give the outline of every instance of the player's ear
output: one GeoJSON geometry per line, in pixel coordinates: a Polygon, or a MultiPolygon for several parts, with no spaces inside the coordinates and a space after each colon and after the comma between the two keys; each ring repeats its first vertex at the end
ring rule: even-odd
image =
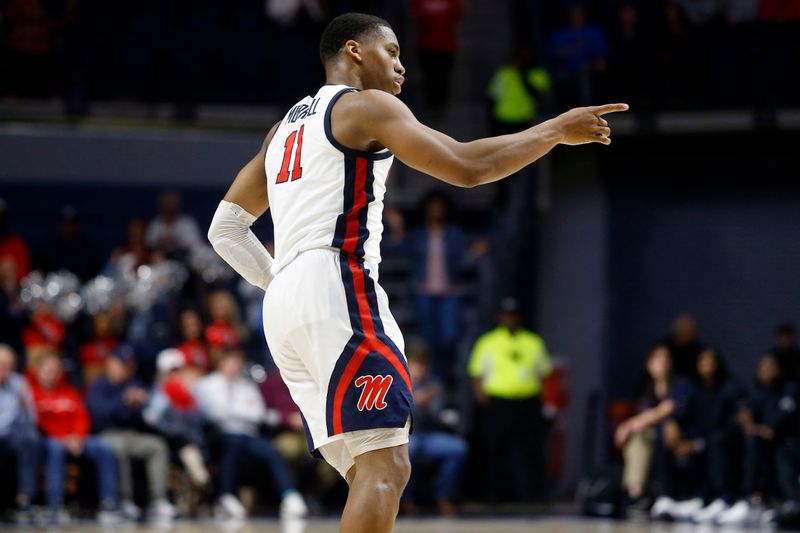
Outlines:
{"type": "Polygon", "coordinates": [[[360,44],[356,41],[352,39],[345,42],[344,49],[345,54],[351,56],[358,64],[362,61],[360,44]]]}

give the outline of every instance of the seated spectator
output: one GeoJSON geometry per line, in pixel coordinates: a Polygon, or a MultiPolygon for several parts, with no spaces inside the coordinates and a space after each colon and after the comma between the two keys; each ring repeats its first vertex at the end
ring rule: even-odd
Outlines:
{"type": "Polygon", "coordinates": [[[186,366],[189,367],[199,374],[204,374],[211,370],[211,360],[207,346],[205,342],[204,335],[203,323],[199,313],[192,309],[187,309],[180,313],[180,334],[182,341],[177,347],[184,355],[186,366]]]}
{"type": "Polygon", "coordinates": [[[56,315],[54,309],[48,303],[40,302],[32,311],[28,325],[23,328],[22,336],[27,358],[27,365],[28,369],[37,367],[39,358],[44,355],[62,349],[66,335],[66,326],[56,315]]]}
{"type": "Polygon", "coordinates": [[[179,259],[185,258],[198,248],[205,245],[196,221],[191,217],[181,213],[181,197],[176,193],[169,192],[161,195],[159,199],[159,213],[149,224],[146,234],[146,243],[152,249],[158,249],[164,251],[171,257],[179,259]]]}
{"type": "Polygon", "coordinates": [[[419,471],[419,466],[437,462],[438,471],[435,487],[435,495],[438,513],[445,518],[456,515],[457,509],[454,503],[456,490],[468,451],[468,446],[465,440],[449,431],[442,419],[444,392],[442,385],[430,372],[429,355],[422,349],[416,351],[408,350],[408,364],[414,392],[414,431],[409,440],[409,455],[412,466],[412,474],[404,494],[404,500],[415,502],[415,472],[419,471]]]}
{"type": "Polygon", "coordinates": [[[541,337],[523,327],[517,301],[510,297],[501,302],[497,327],[481,336],[475,343],[468,365],[468,374],[472,378],[474,394],[481,409],[482,426],[487,456],[489,500],[496,504],[503,496],[501,489],[510,489],[512,498],[530,500],[535,496],[537,488],[544,480],[544,425],[541,400],[542,382],[551,373],[552,365],[544,342],[541,337]]]}
{"type": "Polygon", "coordinates": [[[745,437],[743,464],[744,473],[742,491],[745,499],[740,500],[728,509],[718,515],[716,522],[721,525],[740,525],[748,521],[754,512],[761,508],[763,500],[776,492],[774,467],[777,447],[788,438],[797,436],[796,415],[797,388],[793,382],[786,381],[781,374],[779,362],[773,354],[765,354],[759,360],[756,378],[756,385],[751,399],[739,412],[738,420],[745,437]]]}
{"type": "Polygon", "coordinates": [[[100,262],[94,246],[81,230],[77,213],[73,206],[65,206],[62,211],[62,216],[56,233],[49,238],[45,246],[37,255],[41,263],[41,267],[48,272],[66,270],[73,273],[84,283],[98,274],[100,262]]]}
{"type": "Polygon", "coordinates": [[[16,502],[18,510],[18,522],[33,525],[33,514],[31,510],[31,504],[36,492],[39,454],[39,440],[35,425],[36,421],[36,414],[32,396],[24,378],[15,372],[16,358],[14,351],[7,345],[0,344],[0,455],[3,459],[2,464],[8,465],[8,456],[16,458],[16,467],[17,487],[16,502]]]}
{"type": "Polygon", "coordinates": [[[273,444],[286,459],[296,473],[312,473],[314,477],[314,491],[318,494],[323,494],[334,487],[341,478],[338,472],[326,462],[315,459],[309,452],[302,416],[279,372],[276,370],[268,375],[259,387],[266,404],[271,412],[276,414],[273,425],[277,427],[277,434],[273,440],[273,444]]]}
{"type": "MultiPolygon", "coordinates": [[[[688,382],[673,375],[670,353],[666,346],[658,345],[651,350],[645,365],[646,375],[646,383],[637,414],[621,423],[615,433],[615,443],[623,449],[624,466],[623,475],[623,485],[630,499],[635,502],[644,496],[651,468],[651,458],[662,451],[664,422],[674,415],[685,406],[689,388],[688,382]]],[[[672,506],[673,500],[665,496],[656,501],[652,511],[657,516],[664,512],[664,507],[672,506]]]]}
{"type": "Polygon", "coordinates": [[[0,263],[6,260],[11,261],[15,267],[16,281],[21,281],[30,272],[30,263],[28,247],[20,236],[11,232],[8,222],[8,207],[6,202],[0,198],[0,263]]]}
{"type": "Polygon", "coordinates": [[[797,344],[795,327],[791,324],[787,323],[778,326],[775,331],[775,345],[770,352],[777,358],[781,367],[782,374],[790,381],[797,381],[800,376],[800,348],[797,344]]]}
{"type": "Polygon", "coordinates": [[[234,298],[228,291],[216,291],[209,296],[208,305],[211,322],[205,329],[205,340],[210,352],[213,361],[217,362],[222,352],[229,348],[237,347],[247,338],[247,330],[240,317],[239,309],[234,298]]]}
{"type": "Polygon", "coordinates": [[[128,264],[135,269],[142,265],[149,264],[151,259],[151,248],[146,243],[147,221],[141,218],[133,218],[128,222],[127,233],[127,240],[125,244],[117,248],[112,252],[111,261],[111,265],[124,264],[128,264]]]}
{"type": "Polygon", "coordinates": [[[40,360],[35,379],[31,384],[31,388],[38,417],[38,426],[45,440],[47,487],[47,504],[51,513],[50,522],[55,525],[63,525],[69,522],[69,516],[63,505],[65,474],[65,464],[68,457],[79,458],[84,457],[94,462],[96,468],[98,492],[100,499],[100,510],[97,516],[99,523],[106,525],[115,524],[124,520],[119,510],[117,463],[110,445],[98,437],[89,435],[90,421],[88,413],[79,392],[62,380],[63,371],[61,359],[57,354],[48,354],[40,360]]]}
{"type": "MultiPolygon", "coordinates": [[[[0,260],[0,343],[7,344],[24,356],[24,347],[22,337],[23,326],[27,323],[27,311],[20,295],[20,289],[15,262],[8,257],[0,260]]],[[[24,359],[18,362],[20,368],[25,368],[26,362],[24,359]]]]}
{"type": "Polygon", "coordinates": [[[84,386],[88,388],[95,379],[104,372],[105,364],[105,359],[119,347],[119,340],[114,334],[113,336],[111,315],[106,312],[101,312],[92,317],[94,335],[90,340],[81,346],[80,351],[80,357],[83,374],[83,380],[84,386]]]}
{"type": "Polygon", "coordinates": [[[216,371],[196,383],[195,395],[206,418],[220,433],[220,467],[218,516],[231,519],[245,519],[246,512],[236,495],[238,491],[237,473],[242,460],[255,460],[268,470],[277,491],[281,497],[280,513],[282,519],[304,516],[307,512],[304,500],[296,489],[294,479],[286,462],[270,441],[259,436],[259,425],[265,420],[266,410],[262,397],[256,385],[243,374],[245,359],[244,352],[235,348],[228,348],[222,352],[216,371]]]}
{"type": "Polygon", "coordinates": [[[589,23],[587,11],[581,4],[575,4],[570,8],[568,25],[553,32],[550,36],[547,49],[549,58],[554,66],[554,76],[556,84],[555,93],[559,100],[560,107],[565,109],[582,105],[589,105],[594,93],[595,75],[604,71],[606,67],[606,60],[609,50],[604,32],[599,27],[589,23]]]}
{"type": "Polygon", "coordinates": [[[133,501],[133,483],[130,459],[137,458],[145,461],[149,486],[150,506],[147,518],[157,523],[170,522],[174,516],[174,509],[166,497],[169,458],[167,445],[162,438],[146,432],[147,427],[142,416],[143,409],[149,400],[149,393],[133,376],[134,354],[128,345],[122,345],[106,359],[105,374],[94,381],[87,394],[87,401],[93,424],[93,430],[113,447],[119,466],[120,494],[122,501],[122,510],[128,518],[137,519],[141,513],[133,501]]]}
{"type": "Polygon", "coordinates": [[[689,378],[694,375],[696,366],[697,358],[703,349],[703,345],[698,338],[698,328],[696,320],[691,314],[684,314],[676,318],[672,326],[672,332],[663,342],[669,350],[672,357],[673,365],[673,371],[675,375],[685,378],[689,378]]]}
{"type": "Polygon", "coordinates": [[[192,393],[192,387],[196,378],[196,373],[187,370],[184,354],[176,349],[166,349],[159,353],[157,360],[158,379],[149,402],[144,412],[144,418],[146,422],[165,436],[171,449],[177,454],[195,486],[200,489],[208,485],[210,477],[205,465],[205,440],[203,432],[203,419],[196,400],[192,393]]]}
{"type": "Polygon", "coordinates": [[[659,458],[661,462],[657,467],[662,485],[660,493],[678,502],[663,511],[675,519],[691,518],[699,523],[710,523],[736,499],[738,491],[737,477],[741,449],[742,433],[735,419],[740,407],[745,400],[744,390],[728,377],[727,370],[723,360],[717,351],[708,347],[699,355],[696,373],[683,411],[674,415],[664,426],[664,452],[659,458]],[[710,502],[707,507],[702,508],[704,501],[710,502]]]}

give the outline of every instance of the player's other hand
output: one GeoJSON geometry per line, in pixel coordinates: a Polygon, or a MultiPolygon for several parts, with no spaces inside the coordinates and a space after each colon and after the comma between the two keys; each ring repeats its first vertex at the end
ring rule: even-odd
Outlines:
{"type": "Polygon", "coordinates": [[[601,116],[608,113],[628,111],[629,106],[623,103],[576,108],[570,110],[553,119],[555,125],[561,136],[560,144],[575,145],[592,143],[611,144],[611,130],[606,120],[601,116]]]}

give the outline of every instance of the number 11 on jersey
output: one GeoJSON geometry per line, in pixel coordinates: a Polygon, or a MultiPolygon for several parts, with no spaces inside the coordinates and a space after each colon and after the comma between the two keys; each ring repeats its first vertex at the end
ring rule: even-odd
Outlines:
{"type": "Polygon", "coordinates": [[[304,125],[300,129],[293,132],[288,136],[285,142],[285,150],[280,171],[277,177],[276,184],[280,184],[289,181],[290,176],[289,169],[290,160],[295,143],[297,140],[297,147],[295,154],[293,168],[291,172],[291,180],[294,181],[302,178],[301,155],[303,139],[304,125]]]}

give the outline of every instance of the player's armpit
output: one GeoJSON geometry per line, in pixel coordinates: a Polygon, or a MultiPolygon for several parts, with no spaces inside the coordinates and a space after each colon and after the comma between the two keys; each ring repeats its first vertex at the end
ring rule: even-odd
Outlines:
{"type": "Polygon", "coordinates": [[[267,135],[258,153],[241,169],[223,199],[238,205],[254,216],[259,217],[268,209],[269,205],[264,161],[267,148],[279,124],[277,122],[271,129],[267,135]]]}

